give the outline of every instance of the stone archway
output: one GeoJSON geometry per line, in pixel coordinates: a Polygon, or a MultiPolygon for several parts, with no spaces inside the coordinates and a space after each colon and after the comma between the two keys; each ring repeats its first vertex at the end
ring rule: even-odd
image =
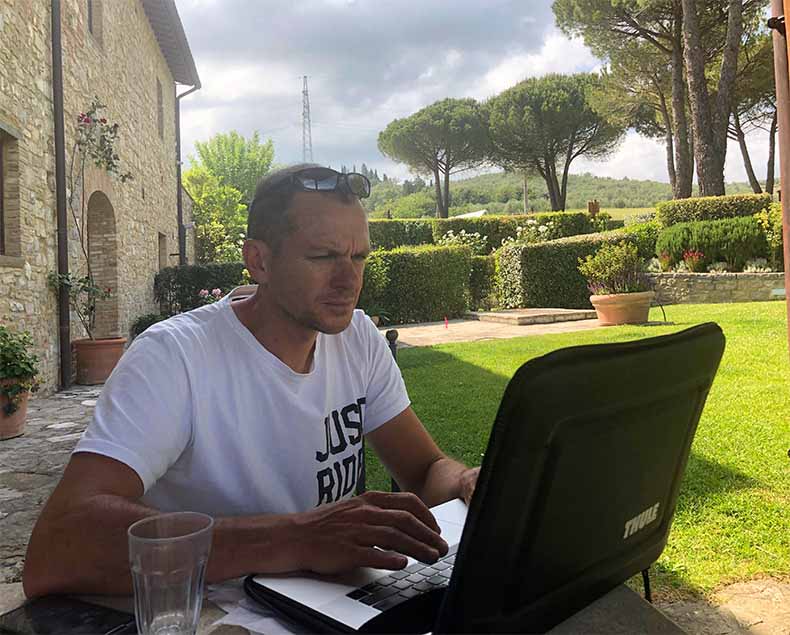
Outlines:
{"type": "Polygon", "coordinates": [[[87,208],[87,245],[93,277],[96,285],[102,288],[109,288],[112,292],[108,299],[97,301],[94,334],[96,338],[118,337],[119,330],[118,280],[116,223],[113,207],[107,195],[100,191],[95,191],[89,198],[87,208]]]}

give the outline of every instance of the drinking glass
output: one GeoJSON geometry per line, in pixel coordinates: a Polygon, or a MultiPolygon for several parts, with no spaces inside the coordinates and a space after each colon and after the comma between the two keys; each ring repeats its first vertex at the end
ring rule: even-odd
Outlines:
{"type": "Polygon", "coordinates": [[[213,520],[211,516],[194,512],[176,512],[149,517],[136,522],[128,528],[130,564],[134,586],[136,623],[141,635],[195,635],[202,605],[204,579],[211,546],[213,520]]]}

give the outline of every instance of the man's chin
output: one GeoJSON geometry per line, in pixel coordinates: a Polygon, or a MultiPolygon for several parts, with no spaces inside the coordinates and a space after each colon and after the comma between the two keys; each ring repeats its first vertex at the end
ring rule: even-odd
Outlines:
{"type": "Polygon", "coordinates": [[[353,316],[353,308],[341,313],[334,312],[319,317],[315,320],[312,326],[315,330],[325,334],[332,335],[340,333],[348,328],[353,316]]]}

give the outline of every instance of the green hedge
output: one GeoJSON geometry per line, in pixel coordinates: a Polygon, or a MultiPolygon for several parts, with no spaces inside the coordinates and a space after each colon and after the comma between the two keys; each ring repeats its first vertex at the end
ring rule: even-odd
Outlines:
{"type": "Polygon", "coordinates": [[[661,260],[672,267],[683,259],[683,253],[688,250],[702,251],[702,266],[706,267],[713,262],[726,262],[730,271],[741,271],[747,260],[755,258],[771,258],[771,253],[763,229],[757,218],[750,216],[720,220],[679,223],[665,229],[660,233],[656,247],[656,252],[661,255],[661,260]]]}
{"type": "Polygon", "coordinates": [[[507,246],[500,250],[496,275],[500,304],[507,308],[530,307],[557,308],[590,308],[589,293],[586,281],[578,270],[579,260],[595,253],[603,244],[616,244],[627,240],[637,245],[640,256],[646,258],[653,256],[658,228],[652,222],[613,231],[576,236],[534,244],[507,246]]]}
{"type": "Polygon", "coordinates": [[[472,264],[471,252],[467,247],[416,246],[373,252],[366,267],[363,289],[358,306],[368,312],[384,312],[392,323],[401,323],[432,321],[461,317],[467,309],[469,294],[469,281],[472,264]]]}
{"type": "Polygon", "coordinates": [[[528,220],[534,220],[539,224],[554,223],[551,231],[547,234],[547,238],[552,239],[590,233],[595,231],[589,215],[585,212],[557,212],[539,214],[499,216],[493,215],[474,218],[461,218],[433,219],[433,243],[452,229],[457,235],[463,228],[467,233],[474,232],[487,237],[487,249],[489,253],[501,247],[503,239],[516,236],[518,226],[524,226],[528,220]]]}
{"type": "Polygon", "coordinates": [[[223,263],[221,264],[189,265],[165,268],[155,275],[154,288],[155,299],[160,303],[160,309],[163,315],[168,316],[187,311],[202,305],[198,294],[201,289],[211,290],[219,287],[223,292],[227,292],[235,287],[245,283],[244,278],[245,265],[241,263],[223,263]]]}
{"type": "Polygon", "coordinates": [[[413,219],[405,220],[371,219],[369,223],[370,241],[373,249],[392,249],[403,246],[427,244],[433,243],[433,219],[413,219]]]}
{"type": "Polygon", "coordinates": [[[683,222],[690,222],[747,216],[751,216],[770,207],[773,197],[769,194],[744,194],[714,197],[702,197],[664,201],[657,204],[657,214],[662,225],[666,227],[683,222]]]}
{"type": "Polygon", "coordinates": [[[493,303],[493,296],[495,291],[496,261],[496,256],[492,255],[488,256],[472,256],[470,283],[470,308],[474,310],[482,308],[486,309],[490,309],[493,303]]]}
{"type": "Polygon", "coordinates": [[[150,314],[145,314],[137,318],[132,324],[130,328],[130,339],[132,340],[138,336],[155,323],[168,319],[166,317],[158,313],[148,313],[150,314]]]}

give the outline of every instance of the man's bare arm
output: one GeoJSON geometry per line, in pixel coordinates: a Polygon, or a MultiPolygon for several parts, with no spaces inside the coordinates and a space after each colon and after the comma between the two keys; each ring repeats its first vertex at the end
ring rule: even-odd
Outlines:
{"type": "MultiPolygon", "coordinates": [[[[252,573],[274,573],[305,569],[329,574],[362,565],[395,569],[405,566],[405,559],[396,552],[432,562],[446,551],[446,545],[438,535],[438,527],[427,509],[414,495],[371,493],[355,499],[321,507],[303,514],[265,515],[216,519],[207,576],[208,582],[216,582],[252,573]]],[[[79,453],[72,457],[61,481],[47,503],[35,527],[28,547],[23,578],[24,590],[28,597],[54,593],[131,594],[132,588],[128,557],[127,529],[133,522],[159,512],[137,502],[143,493],[142,483],[136,473],[123,463],[93,453],[79,453]]]]}
{"type": "Polygon", "coordinates": [[[441,452],[410,406],[400,414],[370,433],[366,437],[388,470],[394,477],[403,490],[415,493],[427,506],[431,507],[455,498],[462,498],[468,503],[474,490],[479,468],[469,468],[459,462],[449,458],[441,452]]]}

